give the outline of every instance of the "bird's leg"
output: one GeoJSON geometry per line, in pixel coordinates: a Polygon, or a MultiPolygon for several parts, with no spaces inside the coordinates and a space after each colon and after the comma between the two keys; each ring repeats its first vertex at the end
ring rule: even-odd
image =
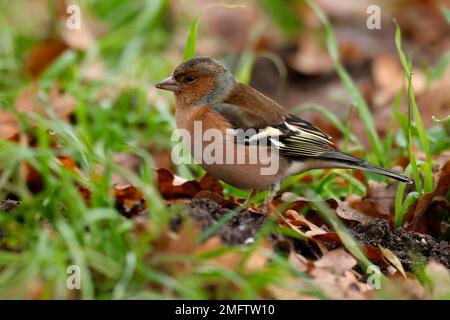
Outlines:
{"type": "Polygon", "coordinates": [[[256,189],[252,189],[249,195],[242,206],[247,210],[251,203],[251,201],[254,197],[256,195],[257,191],[256,189]]]}
{"type": "Polygon", "coordinates": [[[268,213],[268,209],[270,204],[277,193],[280,189],[281,185],[281,182],[277,182],[271,186],[269,193],[263,204],[262,208],[261,209],[262,213],[264,214],[268,213]]]}

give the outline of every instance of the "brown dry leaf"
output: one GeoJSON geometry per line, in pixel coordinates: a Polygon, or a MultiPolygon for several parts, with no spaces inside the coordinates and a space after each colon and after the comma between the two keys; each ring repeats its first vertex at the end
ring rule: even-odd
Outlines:
{"type": "Polygon", "coordinates": [[[343,275],[346,271],[350,270],[357,265],[357,260],[350,254],[346,250],[342,249],[338,249],[330,251],[321,258],[313,263],[314,267],[318,268],[322,268],[327,270],[337,275],[343,275]]]}
{"type": "Polygon", "coordinates": [[[337,215],[343,219],[357,221],[361,223],[366,223],[374,218],[360,212],[350,207],[347,203],[343,202],[339,202],[338,206],[336,210],[337,215]]]}
{"type": "Polygon", "coordinates": [[[147,204],[145,200],[141,191],[135,187],[130,185],[115,185],[114,188],[114,192],[116,209],[127,218],[130,218],[134,216],[141,215],[145,214],[147,209],[147,204]]]}
{"type": "Polygon", "coordinates": [[[395,188],[390,188],[388,189],[386,184],[381,182],[369,181],[367,191],[363,201],[370,202],[378,214],[389,216],[391,211],[393,207],[393,201],[395,197],[395,188]]]}
{"type": "Polygon", "coordinates": [[[157,170],[157,182],[158,188],[162,196],[166,200],[193,199],[200,191],[207,190],[216,193],[221,196],[223,196],[223,190],[222,186],[218,180],[206,174],[200,181],[192,180],[194,181],[187,181],[183,178],[179,179],[168,170],[163,168],[157,170]],[[177,180],[181,180],[181,182],[177,184],[177,180]]]}
{"type": "Polygon", "coordinates": [[[308,220],[303,216],[299,214],[293,210],[287,210],[284,214],[280,216],[281,220],[280,225],[286,225],[296,232],[300,234],[302,237],[306,237],[311,240],[319,247],[319,248],[323,255],[329,251],[323,242],[328,242],[331,240],[329,238],[324,240],[321,238],[322,236],[326,237],[329,233],[308,220]],[[310,230],[304,230],[305,227],[310,230]]]}
{"type": "Polygon", "coordinates": [[[406,278],[406,274],[402,264],[398,257],[390,250],[381,246],[379,246],[379,248],[384,257],[401,273],[404,278],[406,278]]]}
{"type": "Polygon", "coordinates": [[[258,249],[254,251],[246,261],[244,268],[244,272],[249,273],[257,272],[263,270],[267,266],[269,259],[269,252],[272,252],[272,247],[273,249],[272,243],[267,239],[263,239],[259,244],[258,249]]]}
{"type": "Polygon", "coordinates": [[[365,256],[369,259],[386,268],[390,266],[386,261],[379,247],[377,247],[369,245],[364,245],[366,246],[361,246],[365,256]]]}
{"type": "MultiPolygon", "coordinates": [[[[405,227],[409,230],[413,230],[422,233],[430,234],[438,236],[440,232],[440,222],[436,213],[431,210],[433,204],[441,204],[445,207],[448,207],[449,205],[445,198],[450,188],[450,159],[445,158],[445,160],[435,175],[435,188],[433,192],[425,194],[416,204],[411,206],[405,220],[410,220],[405,222],[405,227]]],[[[442,157],[446,157],[445,153],[442,157]]],[[[435,209],[439,208],[439,205],[435,208],[435,209]]]]}
{"type": "Polygon", "coordinates": [[[314,236],[326,234],[327,232],[309,221],[301,215],[296,212],[297,211],[292,210],[288,210],[282,217],[283,221],[288,225],[295,231],[302,233],[300,234],[309,238],[313,238],[314,236]],[[310,229],[306,231],[300,231],[301,227],[307,227],[310,229]]]}
{"type": "Polygon", "coordinates": [[[367,188],[366,195],[362,198],[355,195],[349,195],[344,202],[351,208],[367,216],[379,218],[393,222],[394,216],[394,203],[397,184],[394,184],[389,187],[383,182],[376,182],[370,180],[367,188]]]}
{"type": "MultiPolygon", "coordinates": [[[[208,260],[208,263],[213,263],[211,264],[219,265],[228,269],[235,269],[239,264],[243,256],[238,252],[228,252],[218,255],[213,258],[208,260]]],[[[198,246],[195,250],[195,255],[199,256],[208,252],[216,250],[224,246],[223,242],[219,236],[213,236],[198,246]]]]}
{"type": "Polygon", "coordinates": [[[178,233],[176,233],[169,231],[162,231],[160,238],[156,240],[154,244],[155,248],[155,252],[159,253],[168,254],[176,254],[189,255],[193,254],[198,246],[197,241],[201,233],[201,229],[199,225],[193,221],[187,220],[183,223],[182,227],[178,233]]]}
{"type": "Polygon", "coordinates": [[[80,172],[78,168],[74,159],[68,156],[60,156],[59,155],[58,160],[63,167],[72,171],[75,172],[79,173],[80,172]]]}
{"type": "Polygon", "coordinates": [[[294,251],[291,251],[288,259],[290,264],[295,267],[298,271],[303,272],[307,272],[312,266],[312,262],[306,258],[302,255],[294,251]]]}
{"type": "Polygon", "coordinates": [[[367,284],[360,282],[356,274],[352,269],[357,263],[356,259],[353,256],[343,249],[337,249],[328,252],[320,259],[313,263],[314,266],[309,273],[314,278],[313,283],[319,287],[328,297],[335,299],[366,299],[370,297],[371,291],[367,284]]]}

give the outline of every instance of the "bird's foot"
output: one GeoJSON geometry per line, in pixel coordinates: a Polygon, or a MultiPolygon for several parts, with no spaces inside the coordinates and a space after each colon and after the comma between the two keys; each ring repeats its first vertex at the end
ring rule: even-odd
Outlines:
{"type": "Polygon", "coordinates": [[[262,214],[267,215],[269,212],[269,207],[272,202],[272,201],[280,189],[281,185],[281,184],[279,181],[272,186],[268,195],[260,209],[262,214]]]}

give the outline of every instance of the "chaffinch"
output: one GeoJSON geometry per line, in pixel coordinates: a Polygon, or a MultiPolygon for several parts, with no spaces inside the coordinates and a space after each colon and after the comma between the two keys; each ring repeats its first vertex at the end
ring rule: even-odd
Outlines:
{"type": "Polygon", "coordinates": [[[249,86],[238,82],[226,68],[209,57],[196,57],[180,64],[170,77],[156,84],[157,88],[174,92],[176,99],[176,123],[178,128],[189,131],[191,139],[188,143],[191,153],[209,174],[237,188],[253,190],[244,205],[248,205],[256,191],[271,187],[271,191],[264,202],[263,211],[266,211],[269,204],[279,190],[281,181],[287,177],[313,169],[326,168],[346,168],[370,171],[404,182],[412,182],[409,178],[395,171],[376,166],[365,161],[339,151],[334,148],[330,136],[308,122],[287,112],[273,100],[249,86]],[[196,122],[201,124],[202,133],[212,129],[221,133],[214,142],[222,143],[222,147],[211,154],[223,159],[234,159],[234,161],[207,161],[204,157],[204,151],[212,139],[202,139],[201,149],[193,147],[200,137],[194,134],[196,122]],[[275,171],[264,174],[262,170],[273,157],[275,154],[278,162],[275,171]],[[245,156],[240,162],[236,160],[237,154],[238,146],[244,151],[245,156]],[[250,142],[260,141],[267,137],[268,144],[250,142]],[[235,133],[240,129],[246,130],[244,135],[235,133]],[[252,162],[251,156],[258,154],[258,159],[252,162]]]}

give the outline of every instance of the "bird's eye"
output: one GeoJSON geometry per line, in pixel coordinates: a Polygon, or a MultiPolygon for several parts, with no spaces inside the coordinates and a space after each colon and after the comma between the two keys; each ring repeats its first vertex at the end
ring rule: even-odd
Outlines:
{"type": "Polygon", "coordinates": [[[192,75],[187,75],[186,78],[186,82],[188,83],[192,83],[195,79],[196,78],[192,75]]]}

